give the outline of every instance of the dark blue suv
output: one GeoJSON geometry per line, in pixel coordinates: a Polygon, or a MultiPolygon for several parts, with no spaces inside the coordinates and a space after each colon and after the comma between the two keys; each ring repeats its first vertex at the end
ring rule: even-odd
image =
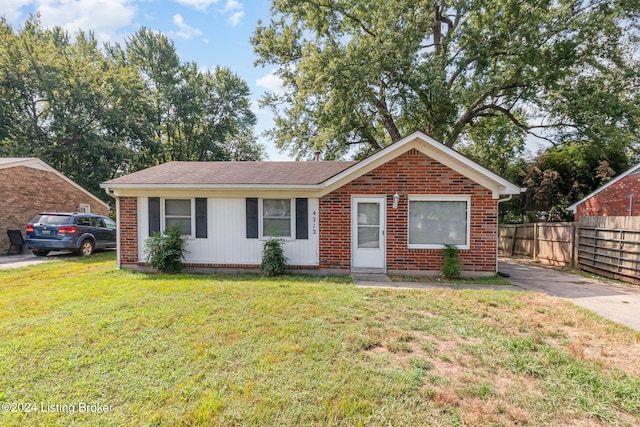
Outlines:
{"type": "Polygon", "coordinates": [[[110,218],[99,215],[80,213],[44,212],[35,216],[26,227],[26,237],[25,242],[36,256],[45,256],[51,251],[73,251],[80,255],[87,256],[97,249],[107,249],[116,247],[116,223],[110,218]]]}

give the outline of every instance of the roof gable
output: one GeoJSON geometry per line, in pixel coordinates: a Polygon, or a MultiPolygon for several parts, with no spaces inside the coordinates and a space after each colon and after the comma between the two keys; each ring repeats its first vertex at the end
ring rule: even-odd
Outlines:
{"type": "Polygon", "coordinates": [[[633,175],[640,172],[640,163],[619,175],[607,183],[603,185],[580,200],[569,206],[567,209],[575,214],[578,206],[597,194],[608,188],[628,176],[633,175]]]}
{"type": "Polygon", "coordinates": [[[521,188],[474,162],[463,155],[421,132],[415,132],[356,164],[326,181],[322,194],[326,194],[355,179],[371,171],[389,161],[413,149],[417,150],[493,192],[493,197],[497,198],[501,195],[510,195],[522,193],[521,188]]]}

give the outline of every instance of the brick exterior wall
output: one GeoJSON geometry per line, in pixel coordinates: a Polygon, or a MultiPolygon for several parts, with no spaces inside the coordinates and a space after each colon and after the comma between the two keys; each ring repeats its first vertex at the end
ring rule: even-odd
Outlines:
{"type": "Polygon", "coordinates": [[[460,250],[463,272],[495,272],[497,258],[497,216],[498,204],[489,190],[414,149],[394,159],[320,199],[319,212],[320,268],[335,269],[351,269],[351,195],[387,195],[386,258],[387,270],[422,271],[440,271],[443,262],[440,249],[408,249],[408,195],[432,195],[443,194],[471,196],[470,250],[460,250]],[[397,191],[401,197],[397,209],[392,208],[392,196],[397,191]]]}
{"type": "Polygon", "coordinates": [[[574,221],[579,222],[581,216],[640,216],[640,173],[635,173],[627,176],[591,197],[584,202],[577,206],[574,221]],[[633,193],[633,201],[632,212],[630,212],[630,197],[633,193]]]}
{"type": "Polygon", "coordinates": [[[108,215],[108,209],[97,201],[55,174],[51,172],[24,166],[18,166],[9,168],[0,169],[0,252],[4,252],[10,246],[6,231],[10,229],[16,229],[21,230],[24,238],[26,224],[40,211],[62,211],[73,212],[78,211],[79,204],[89,204],[93,213],[108,215]]]}
{"type": "Polygon", "coordinates": [[[134,265],[138,265],[138,230],[137,207],[137,197],[119,197],[120,207],[120,256],[121,266],[134,265]]]}

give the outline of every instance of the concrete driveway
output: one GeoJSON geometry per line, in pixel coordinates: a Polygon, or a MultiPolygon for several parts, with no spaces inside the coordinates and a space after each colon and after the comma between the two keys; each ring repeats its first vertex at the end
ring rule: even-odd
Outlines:
{"type": "Polygon", "coordinates": [[[74,256],[67,252],[51,251],[47,257],[38,257],[29,252],[24,254],[5,256],[0,256],[0,269],[10,269],[39,264],[52,259],[74,256]]]}
{"type": "Polygon", "coordinates": [[[28,254],[15,255],[5,256],[0,256],[0,269],[8,269],[17,268],[25,266],[38,264],[46,261],[47,257],[37,257],[30,253],[28,254]]]}
{"type": "Polygon", "coordinates": [[[605,317],[634,329],[640,331],[640,286],[632,285],[623,285],[615,283],[590,279],[553,269],[536,266],[530,264],[499,260],[499,271],[511,275],[506,280],[525,289],[567,299],[576,304],[591,310],[605,317]]]}

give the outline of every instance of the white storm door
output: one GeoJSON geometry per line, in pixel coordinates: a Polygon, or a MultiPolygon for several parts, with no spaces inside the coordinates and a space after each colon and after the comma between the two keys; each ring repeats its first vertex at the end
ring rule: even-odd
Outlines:
{"type": "Polygon", "coordinates": [[[386,268],[385,243],[385,229],[386,221],[385,217],[386,199],[385,195],[380,197],[352,197],[351,244],[351,248],[352,270],[377,271],[384,272],[386,268]]]}

